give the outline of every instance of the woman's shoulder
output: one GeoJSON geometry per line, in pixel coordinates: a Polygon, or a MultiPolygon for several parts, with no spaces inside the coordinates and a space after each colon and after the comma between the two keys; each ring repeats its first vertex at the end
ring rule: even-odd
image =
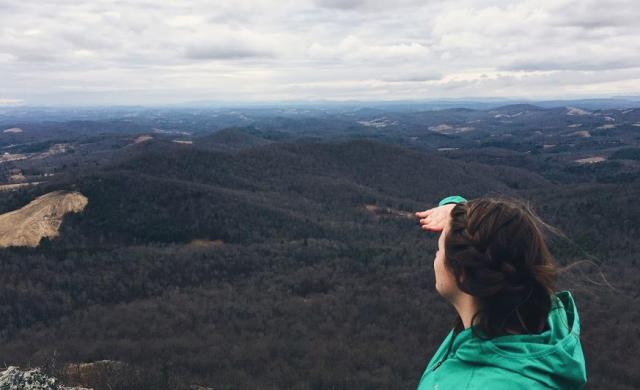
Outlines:
{"type": "Polygon", "coordinates": [[[499,367],[471,365],[454,358],[448,360],[434,371],[426,372],[419,384],[418,390],[440,390],[449,389],[472,390],[483,390],[487,389],[498,390],[542,389],[547,388],[544,384],[505,369],[499,367]]]}

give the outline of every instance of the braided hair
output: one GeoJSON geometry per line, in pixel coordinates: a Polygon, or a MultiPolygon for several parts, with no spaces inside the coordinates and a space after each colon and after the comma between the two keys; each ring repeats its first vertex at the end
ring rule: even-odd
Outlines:
{"type": "MultiPolygon", "coordinates": [[[[445,240],[445,266],[451,271],[460,290],[475,297],[479,304],[479,310],[472,319],[474,333],[482,338],[491,338],[512,333],[541,333],[545,327],[557,276],[555,262],[545,242],[542,227],[547,226],[527,205],[517,200],[493,198],[480,198],[455,205],[451,212],[451,225],[445,240]]],[[[459,315],[454,325],[456,332],[463,328],[462,321],[459,315]]]]}

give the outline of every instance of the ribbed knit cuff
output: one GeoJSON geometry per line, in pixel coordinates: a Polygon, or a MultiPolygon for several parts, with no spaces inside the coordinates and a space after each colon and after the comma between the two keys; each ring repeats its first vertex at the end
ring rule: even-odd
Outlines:
{"type": "Polygon", "coordinates": [[[451,203],[464,203],[468,201],[464,198],[458,195],[452,195],[454,196],[449,196],[443,199],[439,202],[438,206],[440,206],[451,203]]]}

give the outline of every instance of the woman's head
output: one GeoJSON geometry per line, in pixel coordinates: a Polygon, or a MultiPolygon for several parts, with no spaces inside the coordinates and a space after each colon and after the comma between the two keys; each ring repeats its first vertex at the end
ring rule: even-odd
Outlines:
{"type": "MultiPolygon", "coordinates": [[[[434,265],[436,276],[436,288],[441,295],[450,300],[462,292],[474,297],[480,310],[474,318],[473,324],[489,338],[513,332],[537,333],[543,330],[551,303],[551,295],[555,292],[556,269],[554,260],[545,243],[542,227],[547,225],[525,204],[515,200],[494,198],[480,198],[456,205],[452,210],[450,224],[443,230],[438,242],[439,248],[434,265]]],[[[461,329],[461,321],[459,317],[455,328],[461,329]]]]}

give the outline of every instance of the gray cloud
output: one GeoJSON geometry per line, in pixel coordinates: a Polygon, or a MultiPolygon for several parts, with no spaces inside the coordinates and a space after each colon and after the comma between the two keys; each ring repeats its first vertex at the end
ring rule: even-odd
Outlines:
{"type": "Polygon", "coordinates": [[[410,7],[408,6],[417,7],[424,6],[426,2],[423,0],[395,0],[393,3],[385,0],[313,0],[316,6],[323,8],[342,10],[391,10],[396,9],[399,7],[410,7]]]}
{"type": "Polygon", "coordinates": [[[501,70],[522,71],[567,71],[565,70],[581,71],[615,70],[633,68],[640,68],[640,63],[635,59],[616,59],[610,60],[598,58],[590,61],[586,61],[567,59],[564,60],[544,59],[533,60],[529,61],[525,60],[512,63],[500,68],[501,70]]]}
{"type": "Polygon", "coordinates": [[[608,28],[613,29],[619,29],[630,26],[637,27],[638,19],[638,5],[636,0],[611,0],[607,1],[595,0],[585,0],[580,2],[560,2],[556,11],[552,17],[552,24],[556,26],[577,27],[588,30],[608,28]]]}
{"type": "Polygon", "coordinates": [[[364,7],[362,6],[367,6],[368,1],[364,0],[316,0],[315,2],[319,7],[339,9],[356,9],[364,7]]]}
{"type": "Polygon", "coordinates": [[[443,77],[443,75],[438,73],[416,73],[414,74],[394,75],[387,77],[381,78],[382,81],[391,82],[423,82],[441,80],[443,77]]]}
{"type": "Polygon", "coordinates": [[[203,60],[226,60],[235,59],[258,58],[271,58],[275,57],[274,53],[255,48],[237,47],[230,46],[208,45],[188,48],[185,53],[186,57],[190,59],[203,60]]]}

